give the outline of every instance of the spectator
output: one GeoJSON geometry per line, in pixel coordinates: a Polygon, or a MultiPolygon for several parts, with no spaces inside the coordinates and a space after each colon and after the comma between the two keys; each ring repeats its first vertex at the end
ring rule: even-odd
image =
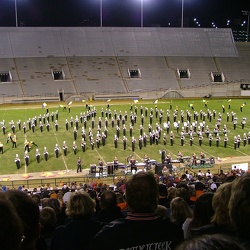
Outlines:
{"type": "Polygon", "coordinates": [[[226,235],[220,234],[216,234],[212,235],[205,235],[188,240],[179,245],[176,249],[177,250],[200,250],[204,249],[209,250],[213,250],[217,249],[224,250],[244,250],[244,248],[240,246],[240,244],[235,240],[233,238],[226,235]]]}
{"type": "Polygon", "coordinates": [[[90,197],[88,193],[79,191],[71,195],[69,200],[67,203],[66,213],[69,218],[65,225],[59,226],[56,230],[52,239],[51,250],[55,250],[82,249],[80,250],[88,249],[89,241],[101,228],[102,224],[90,218],[93,216],[95,209],[95,204],[94,200],[90,197]]]}
{"type": "Polygon", "coordinates": [[[117,206],[117,197],[114,191],[110,190],[104,190],[101,194],[100,200],[100,204],[101,210],[96,214],[95,219],[98,221],[108,223],[119,218],[120,218],[124,217],[119,206],[117,206]]]}
{"type": "Polygon", "coordinates": [[[232,191],[229,203],[229,213],[232,224],[237,236],[246,248],[246,249],[250,249],[250,233],[249,229],[250,215],[250,174],[248,173],[240,177],[239,177],[233,182],[232,187],[232,191]]]}
{"type": "Polygon", "coordinates": [[[159,205],[163,205],[163,206],[167,207],[169,203],[167,197],[168,194],[166,185],[162,184],[159,184],[159,202],[158,200],[159,205]]]}
{"type": "Polygon", "coordinates": [[[46,207],[50,207],[55,211],[57,220],[56,226],[59,226],[64,224],[66,219],[66,216],[65,211],[60,205],[60,201],[58,199],[54,198],[49,198],[47,202],[46,207]]]}
{"type": "Polygon", "coordinates": [[[162,248],[167,249],[173,249],[183,238],[182,232],[173,224],[160,218],[156,217],[154,213],[157,207],[159,194],[157,184],[153,174],[150,172],[139,172],[131,177],[126,184],[126,197],[129,212],[126,218],[122,218],[112,222],[102,228],[102,230],[91,240],[90,249],[105,249],[109,250],[116,249],[139,249],[140,247],[153,244],[155,249],[162,248]],[[111,239],[113,240],[106,240],[111,239]]]}
{"type": "Polygon", "coordinates": [[[56,214],[53,208],[49,207],[44,207],[40,212],[40,222],[41,228],[40,237],[37,242],[36,246],[36,250],[50,250],[51,244],[51,240],[55,230],[56,220],[56,214]]]}
{"type": "Polygon", "coordinates": [[[230,183],[225,183],[219,186],[218,190],[215,193],[212,202],[212,206],[214,210],[214,214],[212,217],[211,222],[213,223],[213,227],[211,229],[213,234],[214,233],[220,233],[232,235],[232,237],[236,233],[233,231],[229,215],[229,202],[231,195],[232,186],[232,182],[228,182],[230,183]]]}
{"type": "Polygon", "coordinates": [[[114,193],[116,194],[117,206],[118,206],[122,209],[121,210],[123,213],[127,211],[127,203],[124,198],[122,194],[119,192],[114,193]]]}
{"type": "MultiPolygon", "coordinates": [[[[10,190],[5,193],[7,197],[8,200],[11,201],[16,210],[17,213],[21,221],[23,228],[23,240],[20,246],[19,250],[35,250],[36,242],[39,237],[40,230],[39,219],[39,208],[38,206],[32,198],[26,193],[22,191],[16,190],[10,190]]],[[[10,235],[13,233],[9,231],[10,235]]]]}
{"type": "Polygon", "coordinates": [[[15,249],[19,249],[19,245],[21,244],[23,233],[23,227],[18,215],[13,205],[10,201],[8,201],[5,193],[0,193],[0,221],[1,229],[0,240],[1,244],[0,248],[4,250],[15,249]]]}
{"type": "Polygon", "coordinates": [[[170,204],[171,213],[170,217],[171,221],[182,229],[182,226],[186,219],[188,218],[192,218],[193,216],[193,212],[191,208],[190,208],[185,200],[180,197],[177,197],[173,199],[170,204]]]}
{"type": "Polygon", "coordinates": [[[210,226],[212,216],[214,215],[214,211],[212,205],[212,199],[214,194],[209,192],[208,192],[199,196],[196,201],[194,205],[194,210],[193,208],[194,215],[192,219],[188,218],[183,224],[184,238],[191,238],[195,236],[202,235],[202,229],[203,231],[205,226],[210,226]]]}

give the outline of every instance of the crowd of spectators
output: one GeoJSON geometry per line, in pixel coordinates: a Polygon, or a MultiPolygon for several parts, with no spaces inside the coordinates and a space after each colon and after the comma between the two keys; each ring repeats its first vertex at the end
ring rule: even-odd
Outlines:
{"type": "Polygon", "coordinates": [[[150,171],[137,173],[126,179],[118,180],[115,187],[96,183],[83,184],[73,183],[69,185],[63,184],[59,189],[54,189],[49,186],[31,191],[21,187],[16,190],[3,189],[0,193],[0,222],[2,226],[1,240],[1,249],[37,250],[76,249],[146,249],[152,246],[157,249],[249,249],[250,245],[248,228],[250,215],[250,174],[234,170],[227,174],[221,172],[212,178],[205,175],[193,175],[187,171],[179,178],[172,178],[172,175],[164,176],[157,176],[150,171]]]}

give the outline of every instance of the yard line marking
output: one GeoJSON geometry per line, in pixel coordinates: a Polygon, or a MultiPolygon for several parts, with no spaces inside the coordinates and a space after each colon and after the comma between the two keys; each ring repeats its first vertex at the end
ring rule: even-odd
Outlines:
{"type": "Polygon", "coordinates": [[[54,126],[52,126],[53,133],[56,139],[57,144],[58,144],[59,149],[62,153],[62,157],[66,170],[66,172],[69,172],[69,170],[66,163],[63,151],[59,143],[58,138],[56,135],[54,126]]]}

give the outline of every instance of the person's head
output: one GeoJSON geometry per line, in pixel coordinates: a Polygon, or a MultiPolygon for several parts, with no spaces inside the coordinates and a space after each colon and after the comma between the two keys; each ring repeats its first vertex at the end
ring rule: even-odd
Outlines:
{"type": "Polygon", "coordinates": [[[158,205],[154,213],[155,213],[156,216],[164,219],[167,217],[167,208],[166,207],[162,205],[158,205]]]}
{"type": "Polygon", "coordinates": [[[231,195],[232,186],[232,182],[221,184],[215,193],[212,200],[212,206],[214,210],[214,214],[211,221],[213,223],[215,223],[219,225],[230,225],[229,208],[228,209],[229,202],[231,195]]]}
{"type": "Polygon", "coordinates": [[[72,193],[66,205],[66,211],[65,211],[68,216],[74,218],[89,218],[94,214],[95,210],[95,203],[94,201],[87,192],[79,191],[80,192],[72,193]]]}
{"type": "Polygon", "coordinates": [[[176,197],[180,197],[187,202],[188,205],[190,202],[190,195],[191,197],[188,187],[187,188],[185,187],[179,187],[181,188],[177,188],[176,193],[175,192],[176,197]]]}
{"type": "Polygon", "coordinates": [[[54,209],[55,213],[59,213],[61,210],[61,208],[59,200],[55,198],[49,198],[47,201],[46,207],[50,207],[54,209]]]}
{"type": "Polygon", "coordinates": [[[38,206],[41,204],[41,196],[38,194],[34,194],[31,196],[34,201],[36,202],[38,206]]]}
{"type": "Polygon", "coordinates": [[[184,222],[187,218],[191,218],[193,215],[191,208],[190,208],[185,200],[180,197],[173,198],[170,204],[171,213],[170,218],[173,223],[178,224],[183,224],[184,222]]]}
{"type": "Polygon", "coordinates": [[[237,234],[240,238],[249,240],[250,236],[249,226],[250,220],[250,174],[245,174],[244,176],[240,177],[233,181],[231,195],[229,203],[229,212],[230,218],[234,228],[235,229],[237,234]]]}
{"type": "Polygon", "coordinates": [[[158,197],[159,193],[158,190],[158,186],[154,176],[151,172],[139,172],[131,177],[127,182],[126,185],[126,198],[129,210],[129,211],[141,213],[154,212],[157,207],[158,203],[158,197]]]}
{"type": "Polygon", "coordinates": [[[16,190],[10,190],[5,193],[7,197],[8,200],[13,204],[20,219],[23,227],[23,232],[24,238],[20,247],[20,249],[31,250],[31,249],[35,249],[35,245],[40,233],[39,214],[40,213],[39,208],[36,202],[26,193],[22,191],[16,190]]]}
{"type": "Polygon", "coordinates": [[[0,240],[1,244],[0,248],[4,250],[11,249],[18,249],[21,243],[23,234],[23,226],[13,205],[7,198],[5,194],[6,193],[0,193],[0,221],[1,229],[0,240]]]}
{"type": "Polygon", "coordinates": [[[233,238],[223,234],[224,235],[218,234],[213,234],[211,235],[203,235],[199,237],[195,237],[189,240],[185,241],[175,248],[177,250],[212,250],[216,249],[225,250],[242,250],[246,249],[244,248],[236,241],[233,238]]]}
{"type": "Polygon", "coordinates": [[[117,205],[117,197],[114,191],[110,190],[104,190],[101,194],[100,200],[100,204],[102,208],[106,208],[113,207],[117,205]]]}
{"type": "Polygon", "coordinates": [[[40,223],[43,228],[54,228],[56,224],[57,218],[56,219],[56,214],[53,208],[49,207],[44,207],[40,212],[40,223]]]}
{"type": "Polygon", "coordinates": [[[124,203],[125,201],[124,197],[123,196],[120,192],[116,192],[115,195],[116,193],[116,199],[117,203],[124,203]]]}
{"type": "Polygon", "coordinates": [[[212,216],[214,215],[214,211],[212,205],[212,200],[214,193],[208,192],[199,196],[196,201],[194,205],[194,209],[193,210],[194,214],[193,219],[190,224],[190,229],[199,227],[210,224],[212,216]]]}

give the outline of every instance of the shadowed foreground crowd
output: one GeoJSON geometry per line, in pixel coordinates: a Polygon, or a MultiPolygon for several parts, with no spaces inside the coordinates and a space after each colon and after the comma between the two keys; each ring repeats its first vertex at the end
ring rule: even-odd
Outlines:
{"type": "Polygon", "coordinates": [[[170,187],[165,183],[159,184],[152,172],[139,172],[131,177],[126,183],[121,183],[117,191],[107,189],[84,186],[79,190],[70,189],[66,187],[57,192],[37,193],[30,195],[26,191],[16,190],[6,190],[0,193],[0,222],[1,226],[0,243],[1,249],[37,250],[90,249],[165,249],[190,250],[211,249],[237,250],[250,249],[250,233],[249,229],[250,217],[250,173],[228,179],[212,192],[207,190],[198,182],[194,184],[196,191],[195,195],[191,195],[188,186],[185,181],[170,187]]]}

